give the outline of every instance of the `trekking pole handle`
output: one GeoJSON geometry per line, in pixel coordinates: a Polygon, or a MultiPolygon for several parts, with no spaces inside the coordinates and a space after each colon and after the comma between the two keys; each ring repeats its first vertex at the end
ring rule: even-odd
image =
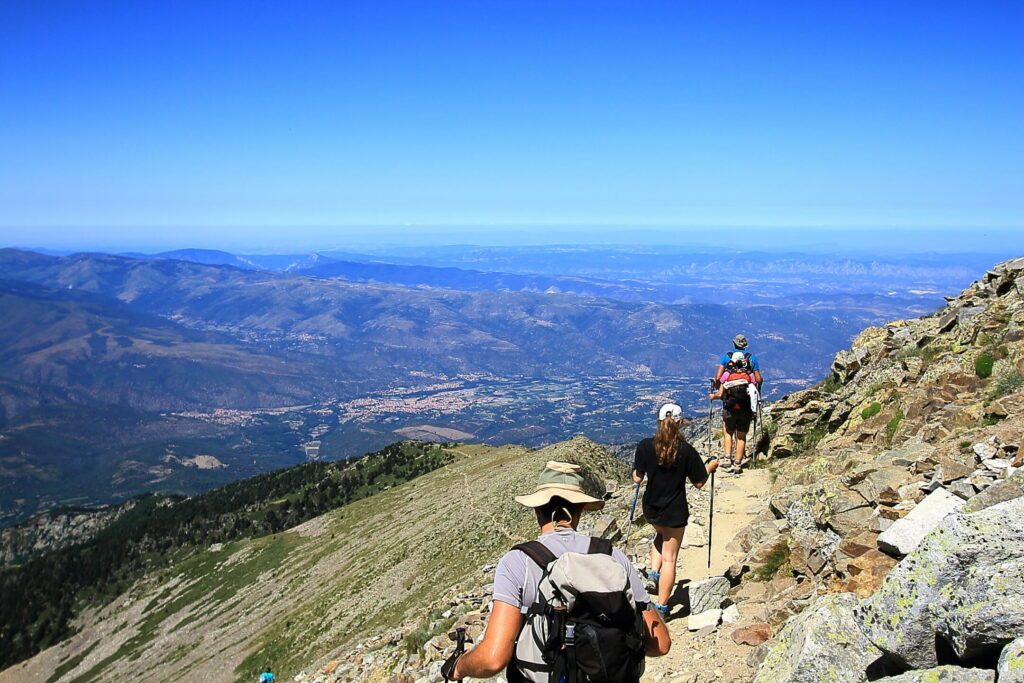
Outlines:
{"type": "Polygon", "coordinates": [[[456,636],[457,640],[456,651],[460,653],[465,652],[466,634],[466,629],[461,627],[456,629],[456,636]]]}
{"type": "Polygon", "coordinates": [[[449,681],[462,680],[453,678],[458,660],[465,653],[466,633],[466,629],[461,627],[456,629],[456,649],[442,665],[441,672],[444,681],[449,681]]]}

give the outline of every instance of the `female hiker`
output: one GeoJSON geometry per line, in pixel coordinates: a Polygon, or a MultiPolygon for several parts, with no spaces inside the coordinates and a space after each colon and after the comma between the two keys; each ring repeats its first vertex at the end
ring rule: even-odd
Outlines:
{"type": "Polygon", "coordinates": [[[647,477],[648,482],[643,499],[643,514],[654,527],[656,534],[650,553],[650,577],[658,587],[655,607],[663,616],[669,613],[668,601],[674,588],[677,559],[685,526],[689,516],[685,485],[687,478],[697,488],[702,488],[709,476],[718,466],[718,461],[713,459],[705,465],[697,451],[682,436],[682,409],[674,403],[667,403],[659,411],[656,437],[641,440],[636,449],[632,479],[638,485],[647,477]]]}

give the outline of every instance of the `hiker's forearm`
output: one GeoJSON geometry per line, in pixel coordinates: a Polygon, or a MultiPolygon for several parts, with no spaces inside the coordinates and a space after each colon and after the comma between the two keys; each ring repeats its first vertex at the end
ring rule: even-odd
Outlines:
{"type": "Polygon", "coordinates": [[[472,649],[458,659],[454,672],[456,681],[465,678],[487,678],[495,676],[505,668],[505,664],[500,664],[494,660],[486,650],[484,642],[479,647],[472,649]]]}
{"type": "Polygon", "coordinates": [[[671,639],[667,627],[661,617],[653,610],[644,611],[643,617],[647,634],[645,645],[645,654],[649,657],[658,657],[666,655],[670,651],[671,645],[671,639]]]}
{"type": "Polygon", "coordinates": [[[466,677],[479,678],[490,678],[503,671],[512,659],[516,643],[524,618],[519,608],[500,601],[493,601],[490,619],[482,641],[474,648],[458,659],[453,671],[456,680],[466,677]]]}

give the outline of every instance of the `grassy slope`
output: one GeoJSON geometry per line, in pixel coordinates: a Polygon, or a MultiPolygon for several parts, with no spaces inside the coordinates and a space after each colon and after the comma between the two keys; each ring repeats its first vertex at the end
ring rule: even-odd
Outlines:
{"type": "MultiPolygon", "coordinates": [[[[0,673],[0,681],[159,681],[182,677],[197,680],[253,680],[259,667],[269,663],[287,680],[303,665],[339,654],[377,630],[416,621],[430,601],[470,576],[534,528],[530,515],[511,500],[512,492],[531,490],[540,467],[547,459],[568,457],[573,450],[571,442],[533,453],[517,447],[460,446],[455,463],[400,486],[320,517],[294,530],[259,539],[229,544],[220,550],[200,553],[147,579],[105,609],[84,619],[80,633],[24,664],[0,673]]],[[[588,459],[583,463],[596,465],[606,477],[618,475],[610,458],[588,459]]]]}

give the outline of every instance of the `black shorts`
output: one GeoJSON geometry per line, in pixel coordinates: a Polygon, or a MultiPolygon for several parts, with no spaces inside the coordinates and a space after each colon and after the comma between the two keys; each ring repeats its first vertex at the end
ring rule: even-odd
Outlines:
{"type": "Polygon", "coordinates": [[[644,517],[648,523],[668,528],[684,528],[688,522],[689,510],[685,508],[677,509],[654,509],[653,506],[643,505],[644,517]]]}
{"type": "Polygon", "coordinates": [[[754,415],[752,411],[748,410],[741,410],[737,411],[727,411],[723,412],[724,423],[726,428],[729,432],[749,432],[750,427],[754,419],[754,415]]]}

